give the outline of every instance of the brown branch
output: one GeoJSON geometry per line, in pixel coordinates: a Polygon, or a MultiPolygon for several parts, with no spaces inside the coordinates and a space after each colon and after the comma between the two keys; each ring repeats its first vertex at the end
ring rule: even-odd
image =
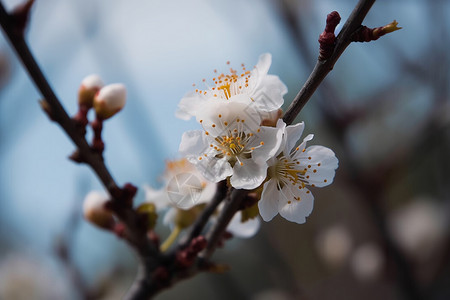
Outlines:
{"type": "Polygon", "coordinates": [[[375,0],[360,0],[347,20],[336,39],[336,44],[332,53],[327,60],[318,60],[312,72],[300,91],[299,92],[294,99],[286,112],[283,119],[287,125],[291,124],[322,82],[327,75],[333,68],[338,59],[352,41],[352,37],[355,32],[357,32],[361,25],[363,20],[372,6],[375,0]]]}
{"type": "Polygon", "coordinates": [[[216,224],[210,231],[206,237],[208,243],[206,248],[202,256],[203,259],[209,259],[214,252],[219,242],[223,237],[223,235],[229,223],[235,214],[239,209],[248,192],[247,190],[240,190],[232,189],[230,196],[220,214],[216,224]]]}

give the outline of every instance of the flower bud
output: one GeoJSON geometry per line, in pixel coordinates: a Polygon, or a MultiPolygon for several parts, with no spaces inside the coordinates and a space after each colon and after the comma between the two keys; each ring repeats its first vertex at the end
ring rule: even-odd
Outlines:
{"type": "Polygon", "coordinates": [[[78,94],[78,102],[80,106],[83,105],[87,107],[87,108],[91,108],[93,105],[94,97],[99,90],[105,85],[99,76],[95,74],[93,74],[84,78],[81,83],[78,94]]]}
{"type": "Polygon", "coordinates": [[[90,191],[85,198],[83,205],[83,213],[86,220],[95,225],[101,228],[106,229],[111,229],[114,224],[114,219],[112,214],[105,206],[105,205],[109,199],[106,195],[100,192],[96,191],[90,191]]]}
{"type": "Polygon", "coordinates": [[[126,100],[126,89],[124,85],[119,83],[111,84],[101,88],[94,98],[94,106],[97,116],[102,119],[107,119],[109,118],[118,112],[124,107],[126,100]]]}

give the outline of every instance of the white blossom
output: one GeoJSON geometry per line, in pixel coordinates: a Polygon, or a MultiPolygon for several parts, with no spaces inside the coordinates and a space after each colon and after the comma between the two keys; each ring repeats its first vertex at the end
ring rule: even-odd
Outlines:
{"type": "Polygon", "coordinates": [[[218,182],[230,176],[230,182],[233,187],[239,189],[253,189],[259,186],[266,178],[267,160],[275,154],[282,140],[282,132],[280,128],[260,126],[261,118],[257,111],[250,106],[251,99],[244,95],[238,95],[231,101],[225,102],[207,103],[198,113],[197,118],[205,130],[189,131],[184,133],[180,145],[179,152],[193,164],[197,166],[197,168],[205,178],[213,182],[218,182]]]}
{"type": "Polygon", "coordinates": [[[287,220],[298,223],[304,223],[311,212],[313,208],[314,197],[306,185],[321,187],[328,185],[333,181],[335,171],[338,166],[338,161],[333,151],[328,148],[321,146],[311,146],[306,149],[306,143],[313,138],[312,134],[305,137],[303,141],[298,147],[294,148],[295,145],[300,138],[304,128],[304,122],[290,126],[286,126],[282,120],[278,120],[277,127],[283,129],[284,133],[283,138],[283,142],[276,155],[269,160],[268,176],[269,180],[264,185],[262,195],[258,205],[261,215],[265,221],[269,221],[278,213],[287,220]]]}
{"type": "Polygon", "coordinates": [[[262,114],[278,110],[284,102],[283,97],[287,92],[287,88],[281,81],[278,76],[267,74],[271,64],[271,55],[267,53],[260,56],[258,63],[252,70],[247,70],[243,63],[241,71],[230,68],[230,74],[218,73],[215,69],[215,77],[212,78],[212,83],[208,82],[204,80],[206,88],[202,90],[198,88],[186,94],[181,100],[178,106],[176,116],[182,119],[189,120],[192,116],[197,117],[205,104],[212,102],[216,103],[221,102],[234,101],[234,98],[244,95],[253,102],[254,109],[262,114]]]}

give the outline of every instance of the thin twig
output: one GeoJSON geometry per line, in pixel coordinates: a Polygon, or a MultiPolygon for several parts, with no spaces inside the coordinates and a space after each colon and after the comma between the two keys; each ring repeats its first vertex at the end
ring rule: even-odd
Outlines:
{"type": "Polygon", "coordinates": [[[208,259],[214,252],[219,242],[222,238],[225,231],[229,223],[235,214],[239,209],[240,205],[247,194],[248,191],[244,190],[237,190],[233,189],[231,192],[230,197],[221,212],[216,224],[208,234],[206,237],[208,243],[204,253],[202,255],[203,259],[208,259]]]}
{"type": "Polygon", "coordinates": [[[333,68],[339,58],[351,42],[351,37],[360,27],[365,17],[375,1],[376,0],[360,0],[347,20],[342,29],[337,37],[336,45],[332,54],[327,60],[322,61],[318,60],[312,72],[300,91],[299,92],[294,99],[286,112],[283,119],[286,124],[291,124],[322,82],[327,75],[333,68]]]}

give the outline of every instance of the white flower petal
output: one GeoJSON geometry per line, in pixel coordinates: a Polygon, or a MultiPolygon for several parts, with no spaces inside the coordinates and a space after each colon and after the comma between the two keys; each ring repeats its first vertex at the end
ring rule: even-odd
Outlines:
{"type": "Polygon", "coordinates": [[[178,105],[178,108],[175,114],[178,118],[185,120],[189,120],[192,116],[196,116],[200,108],[201,109],[203,105],[203,104],[207,103],[209,98],[201,94],[193,92],[188,92],[180,101],[178,105]]]}
{"type": "Polygon", "coordinates": [[[179,151],[182,156],[186,156],[190,160],[193,158],[199,159],[197,158],[202,155],[209,147],[207,138],[204,132],[200,130],[194,130],[192,131],[188,131],[183,133],[181,141],[179,148],[179,151]]]}
{"type": "Polygon", "coordinates": [[[208,156],[209,157],[203,157],[202,161],[197,159],[195,165],[200,174],[204,176],[208,180],[212,182],[218,182],[225,179],[233,174],[233,170],[229,162],[224,158],[219,159],[214,157],[208,156]]]}
{"type": "Polygon", "coordinates": [[[263,190],[260,201],[258,202],[258,206],[260,214],[264,221],[269,221],[273,219],[278,213],[278,203],[280,199],[281,194],[277,188],[277,184],[275,180],[271,179],[263,185],[263,190]]]}
{"type": "Polygon", "coordinates": [[[243,213],[239,212],[234,215],[227,228],[227,230],[235,236],[241,238],[249,238],[255,235],[259,229],[260,227],[260,221],[258,217],[251,219],[250,219],[243,223],[241,222],[242,214],[243,213]]]}
{"type": "Polygon", "coordinates": [[[307,170],[305,174],[305,177],[308,183],[317,187],[322,187],[331,184],[333,180],[335,175],[335,171],[338,166],[338,160],[332,150],[328,148],[321,146],[311,146],[306,148],[305,152],[301,152],[296,158],[300,160],[307,170]]]}
{"type": "Polygon", "coordinates": [[[259,110],[264,111],[271,111],[275,110],[279,108],[283,105],[284,101],[283,97],[287,92],[287,88],[281,81],[278,76],[271,75],[267,75],[262,78],[259,87],[255,88],[254,92],[252,94],[252,98],[254,98],[259,110]]]}
{"type": "Polygon", "coordinates": [[[297,142],[298,141],[299,141],[304,129],[304,122],[303,122],[288,126],[285,129],[285,136],[286,144],[284,150],[284,154],[289,154],[297,142]]]}
{"type": "Polygon", "coordinates": [[[251,132],[259,127],[260,122],[261,124],[261,118],[257,111],[253,107],[252,100],[246,95],[236,95],[225,101],[215,100],[204,104],[202,109],[197,113],[197,121],[201,123],[205,131],[207,131],[211,136],[215,137],[229,134],[230,130],[237,128],[241,131],[243,130],[251,132]]]}
{"type": "Polygon", "coordinates": [[[272,57],[270,53],[265,53],[261,55],[260,55],[259,59],[253,71],[257,71],[258,75],[259,76],[263,76],[267,74],[272,62],[272,57]]]}
{"type": "Polygon", "coordinates": [[[251,159],[241,159],[242,165],[238,162],[234,165],[233,170],[233,174],[230,179],[231,185],[236,189],[253,189],[258,187],[263,182],[266,177],[267,167],[266,163],[260,165],[256,163],[251,159]]]}
{"type": "Polygon", "coordinates": [[[185,156],[188,161],[193,164],[200,173],[206,179],[212,182],[218,182],[230,176],[233,172],[230,163],[224,158],[215,158],[215,151],[211,146],[211,141],[205,133],[204,131],[188,131],[183,134],[179,149],[180,153],[185,156]]]}
{"type": "Polygon", "coordinates": [[[255,149],[252,153],[252,158],[255,162],[260,163],[264,163],[270,158],[274,156],[278,151],[282,142],[283,138],[283,133],[281,129],[272,127],[260,126],[260,132],[255,133],[255,138],[249,143],[248,148],[255,147],[255,149]]]}
{"type": "Polygon", "coordinates": [[[166,208],[170,206],[171,204],[169,197],[165,188],[159,189],[157,190],[147,185],[144,185],[145,197],[145,201],[154,203],[155,205],[157,210],[161,210],[166,208]]]}
{"type": "Polygon", "coordinates": [[[302,224],[306,222],[306,217],[309,216],[312,211],[314,202],[314,198],[312,194],[309,190],[305,188],[299,189],[295,187],[289,185],[285,185],[282,190],[283,192],[288,198],[278,202],[278,209],[281,216],[287,220],[295,223],[302,224]],[[294,195],[300,199],[300,200],[294,199],[294,195]],[[293,195],[290,197],[287,195],[293,195]]]}

